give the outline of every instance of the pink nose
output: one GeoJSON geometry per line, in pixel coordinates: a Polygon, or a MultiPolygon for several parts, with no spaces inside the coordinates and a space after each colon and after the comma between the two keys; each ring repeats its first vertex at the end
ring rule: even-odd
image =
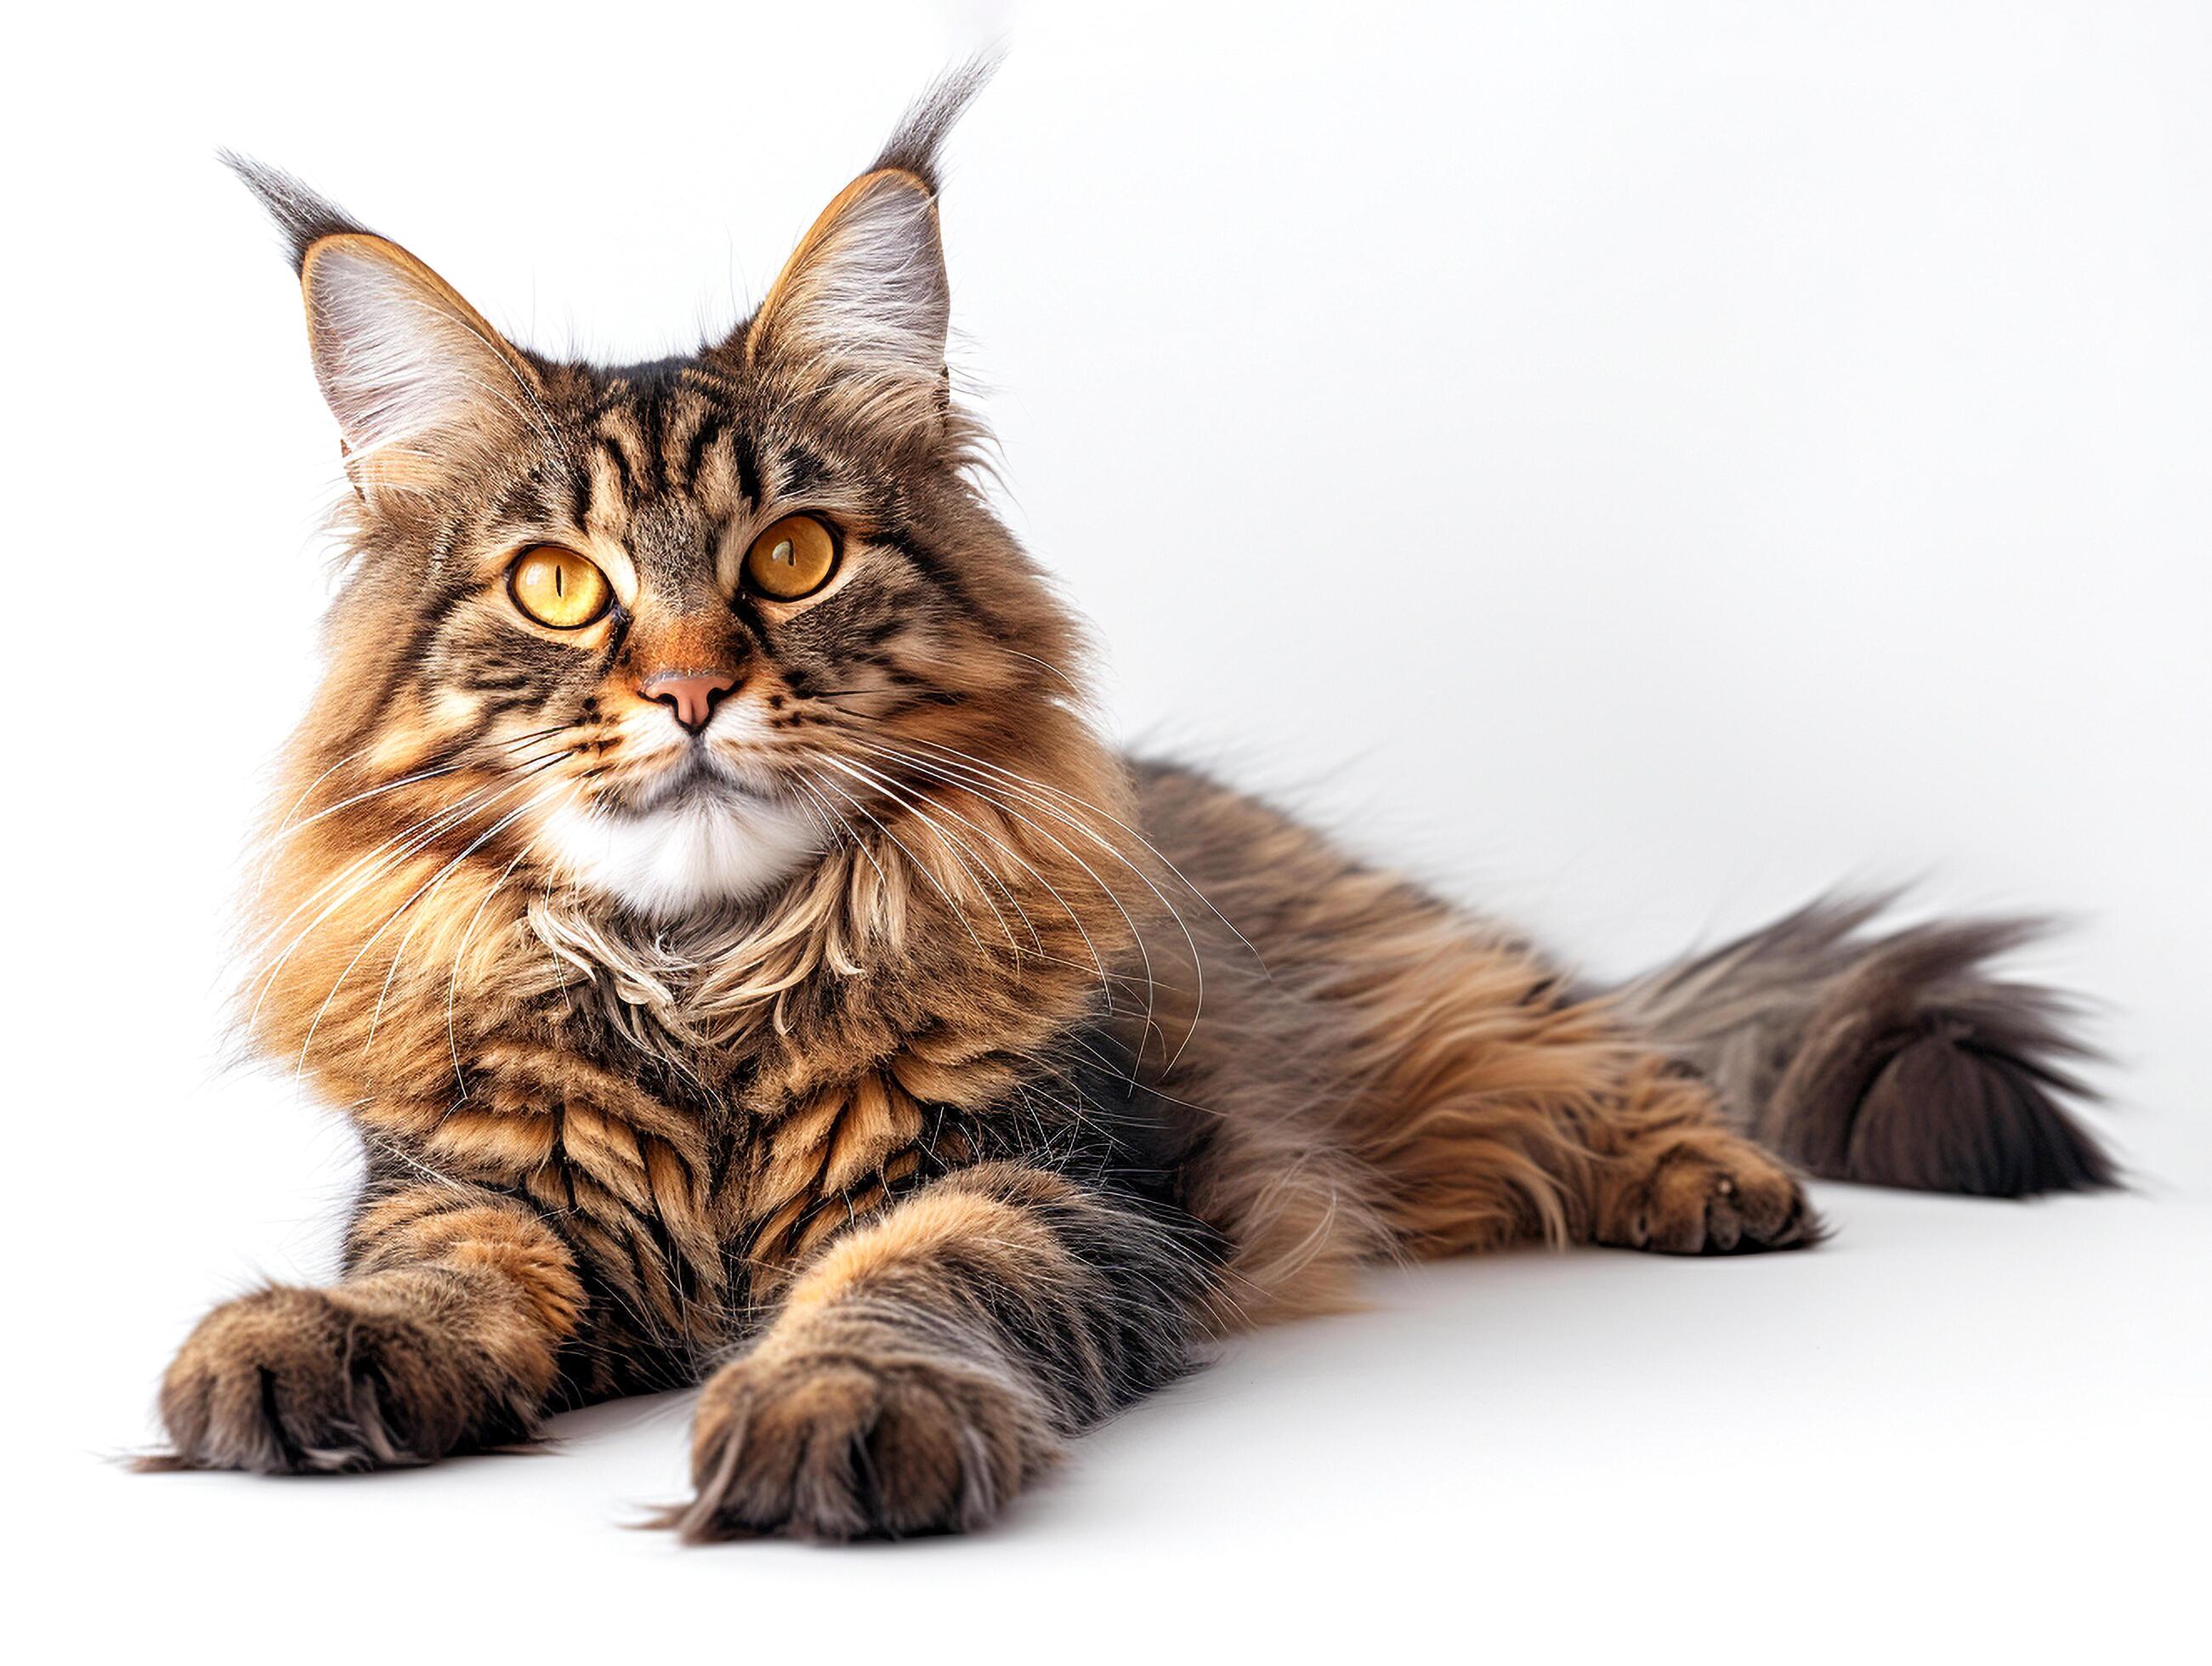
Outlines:
{"type": "Polygon", "coordinates": [[[662,672],[645,679],[637,688],[642,697],[669,706],[678,722],[688,732],[696,735],[705,729],[719,701],[736,686],[737,678],[725,672],[662,672]]]}

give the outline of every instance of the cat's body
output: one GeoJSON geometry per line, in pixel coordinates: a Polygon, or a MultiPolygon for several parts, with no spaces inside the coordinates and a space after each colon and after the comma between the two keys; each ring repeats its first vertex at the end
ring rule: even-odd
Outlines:
{"type": "Polygon", "coordinates": [[[1577,988],[1527,943],[1345,856],[1318,835],[1197,775],[1117,757],[1085,717],[1079,633],[969,481],[973,431],[945,395],[933,150],[968,86],[956,80],[823,216],[752,321],[696,358],[612,372],[549,362],[510,346],[421,264],[276,174],[250,172],[301,264],[319,374],[345,433],[359,501],[325,693],[295,739],[259,910],[249,1034],[355,1118],[369,1159],[338,1287],[264,1291],[216,1310],[171,1366],[162,1406],[180,1462],[279,1471],[411,1462],[524,1436],[562,1405],[697,1381],[696,1498],[671,1517],[696,1537],[775,1529],[835,1536],[977,1525],[1049,1462],[1063,1439],[1181,1371],[1238,1326],[1342,1303],[1364,1264],[1532,1240],[1723,1252],[1810,1243],[1818,1230],[1787,1159],[1862,1179],[2004,1193],[2103,1182],[2104,1158],[2052,1101],[2063,1043],[2041,998],[1978,976],[2002,928],[1941,927],[1867,942],[1864,909],[1819,909],[1715,957],[1608,994],[1577,988]]]}

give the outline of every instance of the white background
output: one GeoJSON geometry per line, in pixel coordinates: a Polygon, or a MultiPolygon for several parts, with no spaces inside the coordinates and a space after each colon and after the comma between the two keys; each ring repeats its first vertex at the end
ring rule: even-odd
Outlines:
{"type": "Polygon", "coordinates": [[[2212,467],[2212,37],[2201,4],[1610,4],[1240,9],[448,4],[174,9],[11,25],[7,494],[13,696],[6,1223],[9,1280],[14,1620],[80,1652],[128,1638],[259,1659],[490,1655],[708,1659],[1400,1652],[1440,1659],[2175,1657],[2205,1564],[2212,1106],[2207,1104],[2212,467]],[[1839,1236],[1818,1254],[1698,1265],[1603,1253],[1509,1257],[1377,1278],[1372,1311],[1241,1343],[1215,1371],[1126,1417],[985,1539],[842,1553],[771,1544],[693,1552],[623,1525],[680,1487],[687,1407],[673,1398],[570,1419],[556,1455],[337,1482],[127,1475],[165,1357],[206,1303],[263,1276],[320,1276],[351,1169],[343,1132],[280,1081],[218,1069],[227,911],[269,757],[312,694],[320,518],[337,477],[283,259],[212,149],[228,143],[295,169],[419,252],[532,344],[642,358],[726,326],[938,66],[1003,29],[1014,56],[956,139],[945,207],[961,356],[1003,438],[1010,518],[1099,625],[1116,722],[1305,802],[1367,849],[1527,920],[1596,970],[1625,970],[1847,879],[1921,878],[1930,904],[2052,907],[2081,921],[2033,967],[2094,994],[2134,1195],[2013,1207],[1823,1187],[1839,1236]]]}

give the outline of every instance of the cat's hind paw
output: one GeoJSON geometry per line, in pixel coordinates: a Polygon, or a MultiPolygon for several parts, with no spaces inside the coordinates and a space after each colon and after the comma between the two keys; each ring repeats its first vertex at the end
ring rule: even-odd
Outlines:
{"type": "Polygon", "coordinates": [[[1601,1194],[1597,1240],[1602,1243],[1678,1255],[1726,1255],[1807,1247],[1819,1240],[1824,1231],[1797,1175],[1779,1159],[1748,1140],[1719,1128],[1705,1128],[1650,1142],[1620,1157],[1601,1194]]]}

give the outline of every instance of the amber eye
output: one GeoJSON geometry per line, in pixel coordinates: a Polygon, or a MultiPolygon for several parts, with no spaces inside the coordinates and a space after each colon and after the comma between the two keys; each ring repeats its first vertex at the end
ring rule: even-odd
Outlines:
{"type": "Polygon", "coordinates": [[[544,626],[563,629],[578,629],[597,621],[606,611],[612,599],[611,587],[600,569],[584,556],[556,546],[543,545],[526,550],[508,569],[508,590],[517,607],[528,617],[544,626]]]}
{"type": "Polygon", "coordinates": [[[821,588],[830,578],[837,561],[837,541],[829,527],[813,517],[801,514],[785,517],[761,533],[749,548],[744,564],[744,578],[752,588],[770,598],[786,601],[801,599],[821,588]]]}

